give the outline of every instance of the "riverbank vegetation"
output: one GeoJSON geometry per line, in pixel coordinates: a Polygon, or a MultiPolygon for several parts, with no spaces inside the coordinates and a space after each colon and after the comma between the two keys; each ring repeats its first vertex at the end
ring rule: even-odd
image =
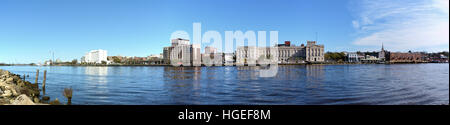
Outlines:
{"type": "Polygon", "coordinates": [[[345,60],[346,56],[344,52],[326,52],[324,55],[324,57],[327,63],[328,62],[334,62],[332,63],[336,62],[343,63],[345,60]]]}

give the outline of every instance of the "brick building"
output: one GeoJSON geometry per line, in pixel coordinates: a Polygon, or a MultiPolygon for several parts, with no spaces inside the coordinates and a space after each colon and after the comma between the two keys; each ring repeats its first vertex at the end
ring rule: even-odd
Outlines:
{"type": "Polygon", "coordinates": [[[390,52],[386,55],[389,57],[386,57],[387,61],[389,61],[389,63],[417,63],[426,62],[425,57],[426,59],[426,55],[419,53],[412,53],[410,52],[406,53],[394,52],[390,52]]]}

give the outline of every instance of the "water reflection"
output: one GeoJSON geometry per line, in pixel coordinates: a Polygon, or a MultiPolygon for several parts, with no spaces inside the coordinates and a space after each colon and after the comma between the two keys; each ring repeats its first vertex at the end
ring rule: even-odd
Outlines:
{"type": "MultiPolygon", "coordinates": [[[[83,82],[85,86],[83,90],[87,91],[83,94],[87,94],[85,96],[80,98],[91,99],[96,99],[98,102],[107,103],[111,102],[110,96],[107,95],[113,94],[109,92],[108,85],[108,67],[84,67],[84,74],[85,74],[84,78],[85,82],[83,82]]],[[[77,97],[75,95],[74,97],[74,101],[75,101],[77,97]]]]}
{"type": "Polygon", "coordinates": [[[89,83],[106,84],[108,82],[106,76],[107,78],[108,72],[108,67],[85,67],[85,73],[87,76],[87,80],[91,82],[89,83]]]}
{"type": "Polygon", "coordinates": [[[178,80],[199,80],[200,78],[201,71],[201,67],[164,67],[164,77],[165,79],[178,80]]]}
{"type": "Polygon", "coordinates": [[[259,71],[260,67],[254,66],[238,66],[236,67],[237,69],[237,76],[238,80],[257,80],[259,78],[259,74],[258,69],[259,71]]]}
{"type": "Polygon", "coordinates": [[[166,87],[169,93],[170,99],[171,100],[173,100],[174,104],[186,104],[188,103],[193,104],[197,104],[200,102],[195,101],[200,94],[200,83],[201,73],[202,67],[164,67],[164,73],[163,77],[165,82],[164,86],[166,87]]]}
{"type": "Polygon", "coordinates": [[[307,88],[317,88],[321,87],[324,82],[325,76],[324,78],[325,72],[325,66],[321,65],[307,65],[306,68],[306,83],[308,83],[310,84],[307,84],[307,88]]]}
{"type": "MultiPolygon", "coordinates": [[[[437,104],[448,104],[448,85],[449,64],[400,64],[398,65],[284,65],[278,66],[277,76],[271,78],[259,77],[259,67],[124,67],[52,67],[48,71],[47,86],[46,94],[51,97],[64,98],[61,93],[64,88],[70,86],[74,88],[73,104],[178,104],[182,105],[189,104],[269,104],[273,105],[284,104],[300,105],[305,104],[313,105],[330,104],[437,104]]],[[[39,67],[43,71],[43,67],[12,66],[14,67],[0,67],[18,74],[34,74],[39,67]]],[[[33,78],[26,78],[33,81],[33,78]]]]}
{"type": "Polygon", "coordinates": [[[107,76],[108,74],[108,67],[85,67],[85,74],[88,75],[104,76],[107,76]]]}
{"type": "Polygon", "coordinates": [[[322,65],[307,65],[306,68],[306,80],[307,82],[316,83],[322,83],[322,82],[324,78],[324,71],[325,67],[322,65]]]}
{"type": "MultiPolygon", "coordinates": [[[[294,80],[305,77],[304,73],[305,74],[306,73],[305,69],[306,69],[304,65],[286,65],[284,66],[278,66],[278,71],[276,77],[275,75],[275,79],[280,80],[294,80]]],[[[302,82],[304,81],[300,81],[298,82],[302,82]]]]}

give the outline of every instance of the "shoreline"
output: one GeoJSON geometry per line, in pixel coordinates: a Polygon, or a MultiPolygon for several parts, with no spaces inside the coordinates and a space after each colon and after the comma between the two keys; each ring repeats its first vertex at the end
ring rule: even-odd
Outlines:
{"type": "MultiPolygon", "coordinates": [[[[200,66],[173,66],[169,64],[163,64],[139,65],[141,64],[137,65],[38,65],[20,64],[7,64],[3,65],[0,65],[0,67],[3,66],[35,66],[46,67],[61,66],[80,67],[167,67],[210,67],[203,64],[200,66]]],[[[293,65],[371,65],[375,64],[384,65],[406,64],[450,64],[448,63],[442,63],[422,62],[407,62],[401,63],[398,62],[394,63],[308,63],[288,64],[276,64],[279,65],[284,65],[288,66],[293,65]]],[[[213,67],[227,67],[231,66],[236,67],[240,67],[240,66],[233,64],[234,65],[210,66],[213,67]]],[[[245,66],[249,66],[247,65],[242,65],[245,66]]],[[[259,66],[261,65],[257,65],[255,66],[259,66]]]]}
{"type": "Polygon", "coordinates": [[[41,92],[37,83],[32,83],[28,81],[22,79],[21,76],[10,72],[10,71],[0,69],[0,105],[46,105],[45,101],[42,101],[40,93],[41,92]]]}

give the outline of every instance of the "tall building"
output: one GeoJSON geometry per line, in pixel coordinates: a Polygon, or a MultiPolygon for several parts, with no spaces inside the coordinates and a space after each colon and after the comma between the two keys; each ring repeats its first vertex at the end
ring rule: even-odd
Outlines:
{"type": "Polygon", "coordinates": [[[224,62],[223,63],[224,58],[223,60],[224,53],[219,53],[217,52],[217,48],[209,46],[206,46],[204,50],[206,51],[204,52],[206,53],[202,54],[202,62],[204,65],[211,66],[213,65],[218,66],[222,66],[224,62]]]}
{"type": "Polygon", "coordinates": [[[165,64],[169,64],[187,66],[200,66],[201,64],[201,60],[200,45],[198,44],[190,44],[189,40],[185,39],[178,38],[176,39],[172,39],[171,43],[173,43],[168,47],[164,47],[163,54],[163,59],[165,64]]]}
{"type": "Polygon", "coordinates": [[[105,50],[98,49],[100,50],[91,50],[90,52],[86,53],[84,57],[82,57],[82,62],[92,64],[102,64],[104,62],[108,63],[107,56],[107,51],[105,50]]]}
{"type": "Polygon", "coordinates": [[[185,45],[189,45],[190,43],[190,41],[186,39],[178,38],[174,39],[172,39],[171,42],[171,46],[185,45]]]}
{"type": "Polygon", "coordinates": [[[205,50],[205,54],[212,54],[217,53],[217,48],[209,46],[206,46],[204,50],[205,50]]]}
{"type": "Polygon", "coordinates": [[[307,41],[306,51],[305,55],[306,53],[306,61],[311,62],[323,62],[325,60],[324,57],[324,45],[316,45],[316,41],[307,41]]]}
{"type": "Polygon", "coordinates": [[[173,47],[171,46],[167,47],[164,47],[163,50],[163,63],[166,64],[170,64],[170,55],[173,49],[173,47]]]}

